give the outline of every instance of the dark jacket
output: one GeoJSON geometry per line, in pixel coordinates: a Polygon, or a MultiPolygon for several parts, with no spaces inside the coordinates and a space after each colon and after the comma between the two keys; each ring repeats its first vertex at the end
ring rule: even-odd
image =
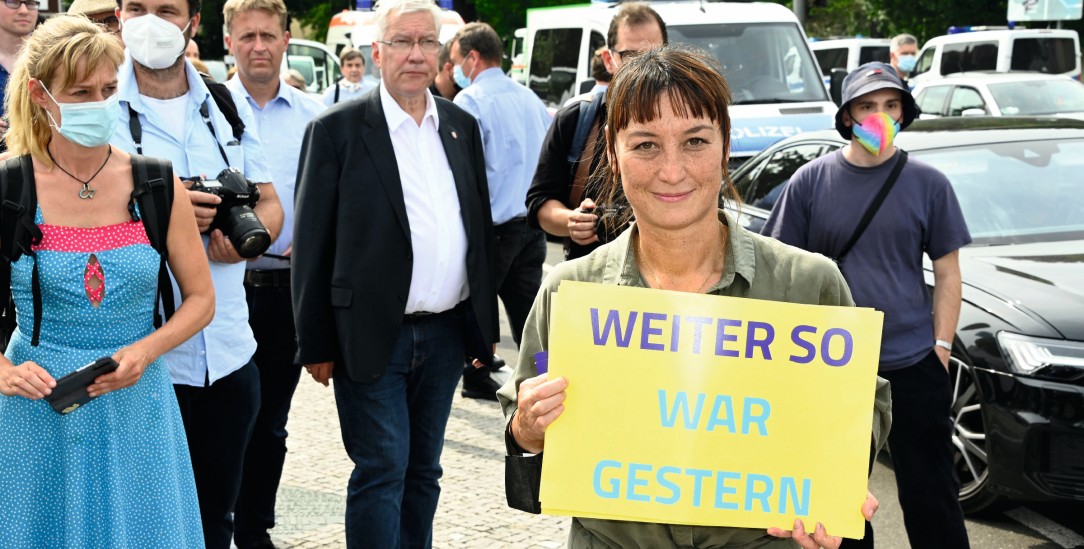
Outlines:
{"type": "MultiPolygon", "coordinates": [[[[332,361],[345,366],[351,379],[360,382],[376,382],[383,374],[402,325],[411,279],[413,257],[404,194],[378,87],[358,100],[333,106],[307,126],[298,172],[292,261],[293,275],[292,288],[300,363],[307,364],[332,361]]],[[[496,342],[499,334],[495,292],[490,281],[490,252],[493,240],[491,216],[481,136],[475,119],[451,103],[436,96],[440,136],[456,185],[468,243],[466,266],[474,321],[465,327],[487,343],[496,342]]],[[[469,351],[473,337],[465,332],[469,351]]]]}

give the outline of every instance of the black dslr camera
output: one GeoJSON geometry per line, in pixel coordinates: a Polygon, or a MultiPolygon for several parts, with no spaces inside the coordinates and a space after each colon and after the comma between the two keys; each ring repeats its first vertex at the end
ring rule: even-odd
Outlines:
{"type": "Polygon", "coordinates": [[[628,225],[628,220],[623,220],[628,209],[627,203],[605,203],[597,205],[594,209],[579,208],[582,213],[592,213],[598,216],[598,222],[596,226],[596,233],[599,239],[599,244],[605,244],[615,239],[628,225]]]}
{"type": "Polygon", "coordinates": [[[270,235],[252,209],[259,201],[260,193],[258,186],[251,182],[237,169],[230,167],[220,172],[216,179],[195,180],[189,189],[212,194],[221,198],[221,203],[217,205],[217,212],[209,230],[219,229],[228,237],[240,256],[247,259],[256,257],[262,254],[269,248],[271,241],[270,235]]]}

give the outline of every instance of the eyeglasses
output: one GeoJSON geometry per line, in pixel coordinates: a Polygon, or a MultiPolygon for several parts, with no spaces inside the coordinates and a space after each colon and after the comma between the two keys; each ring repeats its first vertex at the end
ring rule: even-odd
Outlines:
{"type": "Polygon", "coordinates": [[[39,9],[38,0],[4,0],[4,4],[9,8],[14,10],[18,10],[21,5],[25,5],[28,11],[36,11],[39,9]]]}
{"type": "Polygon", "coordinates": [[[391,51],[402,53],[411,51],[416,44],[423,53],[431,54],[436,53],[439,49],[441,44],[438,40],[430,38],[424,38],[419,40],[395,39],[390,41],[378,40],[377,42],[388,46],[391,51]]]}
{"type": "Polygon", "coordinates": [[[99,24],[104,26],[108,29],[115,29],[119,28],[119,19],[115,15],[111,15],[107,17],[97,21],[99,24]]]}

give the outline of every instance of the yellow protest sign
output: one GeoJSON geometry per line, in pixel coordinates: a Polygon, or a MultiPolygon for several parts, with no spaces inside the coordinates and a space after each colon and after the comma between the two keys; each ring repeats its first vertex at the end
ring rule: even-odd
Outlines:
{"type": "Polygon", "coordinates": [[[762,528],[791,526],[797,517],[807,524],[823,523],[831,535],[861,538],[864,526],[859,507],[865,499],[875,384],[883,314],[870,309],[805,305],[564,281],[556,294],[551,308],[549,378],[569,378],[564,414],[548,428],[540,498],[545,513],[633,521],[762,528]]]}

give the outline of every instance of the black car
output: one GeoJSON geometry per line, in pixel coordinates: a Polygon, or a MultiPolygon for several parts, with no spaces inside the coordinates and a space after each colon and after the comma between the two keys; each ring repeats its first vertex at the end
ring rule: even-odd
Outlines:
{"type": "MultiPolygon", "coordinates": [[[[974,241],[960,252],[964,299],[952,351],[951,372],[955,381],[953,412],[957,470],[961,481],[960,501],[966,513],[972,514],[991,509],[1006,499],[1041,501],[1084,501],[1084,121],[1048,118],[972,117],[917,121],[897,137],[896,143],[914,158],[935,166],[950,178],[974,241]]],[[[740,223],[755,231],[761,227],[787,181],[799,166],[846,144],[835,131],[805,133],[781,141],[743,164],[732,177],[745,204],[738,206],[740,223]]],[[[932,265],[926,260],[926,282],[933,287],[932,265]]]]}

